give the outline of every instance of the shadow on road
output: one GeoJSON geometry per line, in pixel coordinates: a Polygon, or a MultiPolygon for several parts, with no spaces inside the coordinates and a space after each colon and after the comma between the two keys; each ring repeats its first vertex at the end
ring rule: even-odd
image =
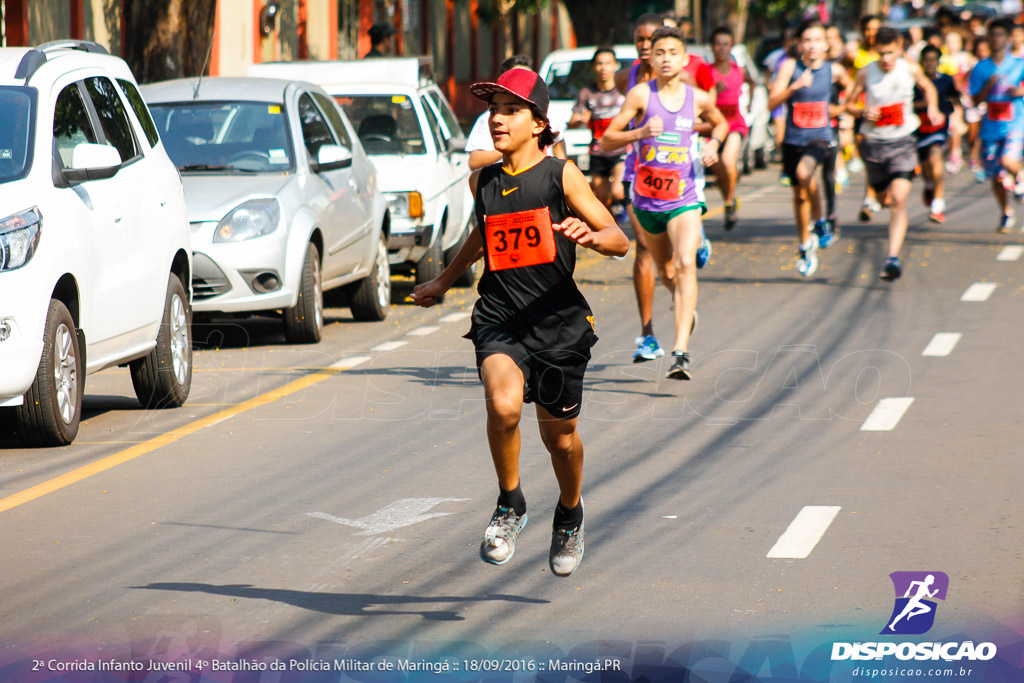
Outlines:
{"type": "Polygon", "coordinates": [[[427,620],[446,621],[460,621],[465,618],[454,610],[418,610],[414,608],[405,610],[393,608],[403,605],[413,606],[439,603],[508,602],[532,604],[549,604],[550,601],[503,594],[489,594],[485,596],[410,596],[349,593],[320,593],[280,589],[260,588],[247,584],[218,585],[195,583],[152,583],[146,586],[133,586],[132,589],[195,592],[239,598],[269,600],[295,606],[307,610],[337,615],[360,616],[418,615],[427,620]],[[378,606],[385,609],[371,609],[378,606]]]}

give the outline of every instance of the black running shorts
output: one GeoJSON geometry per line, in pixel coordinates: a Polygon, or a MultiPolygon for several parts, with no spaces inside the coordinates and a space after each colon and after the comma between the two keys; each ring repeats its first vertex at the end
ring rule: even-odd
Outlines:
{"type": "Polygon", "coordinates": [[[472,336],[475,347],[478,372],[482,378],[482,363],[488,356],[500,354],[509,356],[519,366],[525,378],[524,403],[536,403],[557,418],[572,419],[579,415],[582,408],[583,382],[586,369],[591,357],[590,349],[574,350],[556,349],[530,352],[523,344],[501,327],[492,326],[473,329],[472,336]]]}
{"type": "Polygon", "coordinates": [[[815,162],[816,166],[821,166],[827,155],[829,141],[823,140],[816,140],[806,145],[799,145],[783,144],[782,148],[783,158],[783,174],[791,179],[793,186],[797,186],[797,168],[804,157],[811,157],[815,162]]]}

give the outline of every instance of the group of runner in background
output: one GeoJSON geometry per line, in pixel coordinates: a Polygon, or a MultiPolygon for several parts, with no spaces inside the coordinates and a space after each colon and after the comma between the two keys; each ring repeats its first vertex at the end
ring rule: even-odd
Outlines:
{"type": "MultiPolygon", "coordinates": [[[[840,30],[813,17],[784,33],[784,45],[763,60],[769,75],[769,107],[782,168],[780,183],[792,187],[798,251],[797,272],[807,278],[818,268],[818,250],[830,246],[841,234],[835,199],[853,173],[866,172],[865,193],[857,219],[868,223],[876,213],[889,209],[888,253],[878,277],[889,282],[902,276],[900,254],[907,229],[907,205],[914,176],[923,177],[922,197],[933,223],[946,221],[945,176],[969,167],[978,182],[991,182],[1000,213],[999,232],[1011,231],[1016,221],[1011,195],[1024,201],[1024,175],[1020,166],[1024,141],[1024,26],[1006,18],[960,26],[953,14],[938,15],[936,25],[897,32],[874,15],[861,18],[858,39],[845,40],[840,30]]],[[[656,78],[651,63],[651,35],[667,22],[661,15],[647,14],[637,20],[634,33],[639,58],[623,69],[612,47],[600,47],[594,54],[595,83],[580,93],[569,127],[587,125],[593,133],[590,176],[596,194],[608,204],[624,203],[637,241],[634,280],[641,323],[635,362],[654,360],[664,354],[653,332],[652,306],[657,266],[649,248],[650,237],[632,204],[645,188],[635,185],[637,143],[603,144],[602,139],[632,89],[656,78]]],[[[731,57],[734,35],[724,26],[711,32],[712,64],[684,51],[680,81],[714,96],[717,109],[729,126],[711,169],[724,202],[723,228],[728,232],[738,225],[738,160],[749,130],[740,103],[744,86],[753,87],[751,75],[731,57]]],[[[701,268],[710,254],[710,243],[701,239],[694,261],[701,268]]],[[[712,141],[711,122],[704,117],[693,128],[706,141],[712,141]]],[[[663,284],[674,289],[672,269],[662,275],[663,284]]]]}

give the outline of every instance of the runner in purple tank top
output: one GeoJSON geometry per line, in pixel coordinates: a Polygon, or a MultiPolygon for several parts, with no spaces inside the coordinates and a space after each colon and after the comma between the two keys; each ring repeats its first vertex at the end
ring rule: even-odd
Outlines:
{"type": "MultiPolygon", "coordinates": [[[[646,236],[635,216],[631,201],[631,185],[636,173],[637,160],[634,145],[630,144],[626,158],[623,182],[626,208],[636,245],[636,254],[633,267],[634,288],[641,325],[640,335],[636,339],[637,348],[632,359],[636,363],[655,360],[665,354],[655,335],[653,325],[653,303],[656,279],[656,270],[653,258],[648,248],[646,236]]],[[[644,14],[637,19],[634,31],[634,40],[638,53],[638,59],[629,67],[618,72],[615,78],[616,87],[625,95],[638,84],[653,80],[655,76],[650,64],[651,52],[651,38],[656,29],[663,26],[663,18],[657,14],[644,14]]],[[[710,257],[710,243],[703,244],[698,252],[698,267],[703,267],[710,257]]],[[[693,78],[685,69],[680,76],[686,82],[693,85],[693,78]]]]}
{"type": "Polygon", "coordinates": [[[728,132],[729,125],[716,107],[714,96],[684,83],[681,76],[686,45],[678,28],[662,27],[653,34],[651,64],[657,80],[637,85],[629,92],[620,114],[610,123],[601,144],[609,149],[629,143],[637,146],[638,158],[637,173],[631,188],[635,212],[663,282],[673,294],[675,329],[673,361],[666,376],[673,379],[690,379],[690,360],[687,350],[697,299],[697,252],[703,240],[702,213],[706,210],[703,194],[703,166],[717,162],[717,152],[728,132]],[[711,139],[698,159],[698,137],[693,128],[699,115],[712,125],[711,139]],[[636,129],[626,130],[631,121],[635,121],[636,129]]]}

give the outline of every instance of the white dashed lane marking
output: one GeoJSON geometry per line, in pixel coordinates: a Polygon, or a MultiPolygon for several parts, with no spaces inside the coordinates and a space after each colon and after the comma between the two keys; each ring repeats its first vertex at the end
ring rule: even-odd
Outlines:
{"type": "Polygon", "coordinates": [[[945,332],[935,333],[933,338],[922,352],[922,356],[941,357],[948,356],[954,349],[962,337],[962,333],[945,332]]]}
{"type": "Polygon", "coordinates": [[[1004,247],[997,256],[997,261],[1014,261],[1019,260],[1024,253],[1024,246],[1020,245],[1009,245],[1004,247]]]}
{"type": "Polygon", "coordinates": [[[425,326],[418,328],[414,329],[407,333],[409,337],[410,336],[417,337],[422,337],[430,335],[441,329],[437,326],[425,326]]]}
{"type": "Polygon", "coordinates": [[[960,301],[971,302],[983,302],[988,300],[997,287],[997,283],[974,283],[969,287],[961,297],[960,301]]]}
{"type": "Polygon", "coordinates": [[[351,368],[371,360],[370,356],[354,356],[350,357],[346,357],[338,360],[330,366],[333,369],[342,369],[342,370],[351,368]]]}
{"type": "Polygon", "coordinates": [[[409,343],[406,341],[389,341],[378,345],[370,349],[371,352],[383,352],[392,351],[402,347],[409,343]]]}
{"type": "Polygon", "coordinates": [[[462,312],[457,312],[448,314],[440,318],[438,322],[445,323],[459,322],[468,318],[473,314],[469,311],[464,311],[462,312]]]}
{"type": "Polygon", "coordinates": [[[861,431],[890,431],[894,429],[914,401],[914,397],[895,397],[881,399],[861,427],[861,431]]]}
{"type": "Polygon", "coordinates": [[[804,506],[765,557],[776,559],[802,559],[808,557],[811,552],[820,540],[840,510],[841,506],[804,506]]]}

